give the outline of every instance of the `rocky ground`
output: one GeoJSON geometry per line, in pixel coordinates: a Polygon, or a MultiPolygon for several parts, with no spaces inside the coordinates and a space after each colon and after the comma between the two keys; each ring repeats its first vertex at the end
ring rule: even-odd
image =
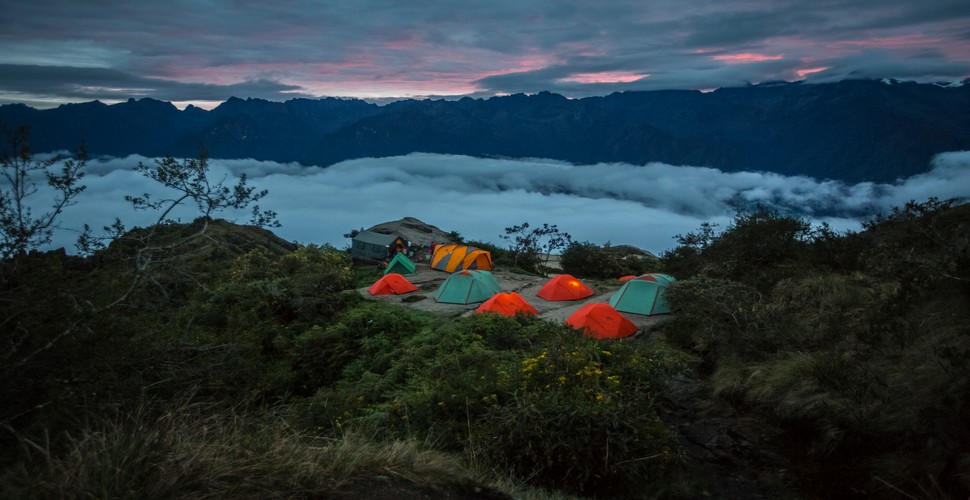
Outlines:
{"type": "MultiPolygon", "coordinates": [[[[530,304],[539,311],[539,316],[550,321],[563,322],[574,312],[587,303],[608,302],[611,296],[622,284],[618,280],[602,281],[581,280],[596,292],[592,297],[576,301],[548,301],[535,295],[545,283],[555,275],[544,277],[520,274],[499,270],[492,270],[504,292],[517,292],[530,304]]],[[[438,303],[434,298],[434,293],[450,274],[430,269],[426,262],[418,262],[416,273],[404,276],[420,290],[402,295],[372,296],[367,292],[367,287],[360,288],[358,292],[365,297],[413,309],[453,317],[471,315],[480,303],[466,305],[443,303],[438,303]]],[[[670,319],[669,315],[646,316],[623,313],[643,332],[648,332],[670,319]]]]}

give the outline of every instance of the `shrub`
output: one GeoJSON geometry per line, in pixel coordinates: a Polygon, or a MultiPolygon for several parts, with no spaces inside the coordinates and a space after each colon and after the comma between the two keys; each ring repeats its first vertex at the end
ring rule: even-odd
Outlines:
{"type": "Polygon", "coordinates": [[[614,279],[626,275],[640,275],[658,270],[659,261],[654,257],[638,252],[629,251],[624,247],[613,247],[608,243],[602,247],[589,242],[573,242],[563,251],[560,261],[563,271],[578,277],[595,278],[610,278],[614,279]]]}
{"type": "Polygon", "coordinates": [[[679,456],[673,441],[658,416],[655,403],[668,370],[679,362],[663,353],[642,353],[630,343],[617,342],[601,343],[564,330],[538,354],[524,359],[511,379],[510,396],[507,401],[488,395],[493,402],[479,421],[474,442],[492,462],[539,484],[584,494],[630,493],[632,488],[650,488],[679,456]]]}

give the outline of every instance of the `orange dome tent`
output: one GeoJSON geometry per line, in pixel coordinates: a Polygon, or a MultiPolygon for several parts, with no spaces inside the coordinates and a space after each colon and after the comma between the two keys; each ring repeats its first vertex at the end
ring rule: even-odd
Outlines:
{"type": "Polygon", "coordinates": [[[589,297],[595,294],[593,290],[569,274],[562,274],[553,278],[544,285],[536,295],[548,301],[556,301],[577,300],[589,297]]]}
{"type": "Polygon", "coordinates": [[[631,335],[637,331],[637,327],[630,321],[608,304],[604,303],[595,303],[585,305],[574,313],[565,321],[566,325],[583,330],[586,335],[597,339],[622,338],[631,335]]]}
{"type": "Polygon", "coordinates": [[[623,282],[624,282],[637,278],[637,276],[635,275],[628,275],[618,278],[618,281],[623,282]]]}
{"type": "Polygon", "coordinates": [[[486,313],[490,312],[510,316],[514,316],[518,313],[534,315],[539,312],[517,293],[513,292],[507,293],[501,292],[494,295],[475,310],[476,314],[486,313]]]}
{"type": "Polygon", "coordinates": [[[490,252],[464,245],[454,244],[440,245],[435,248],[431,263],[431,268],[451,273],[456,271],[467,270],[492,270],[492,261],[490,252]]]}
{"type": "Polygon", "coordinates": [[[396,273],[388,273],[368,288],[368,292],[372,295],[404,294],[418,290],[414,285],[401,275],[396,273]]]}

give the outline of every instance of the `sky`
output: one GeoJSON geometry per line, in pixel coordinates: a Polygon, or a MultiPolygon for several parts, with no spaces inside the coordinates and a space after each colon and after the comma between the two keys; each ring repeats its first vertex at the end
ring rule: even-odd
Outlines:
{"type": "MultiPolygon", "coordinates": [[[[457,231],[467,238],[502,245],[503,229],[523,222],[555,224],[578,241],[633,245],[659,254],[676,246],[675,236],[697,230],[702,222],[711,222],[723,230],[730,222],[737,207],[764,207],[805,218],[815,224],[825,222],[838,231],[858,230],[862,222],[912,200],[923,201],[930,197],[970,199],[970,151],[937,154],[926,173],[888,184],[867,183],[854,184],[769,173],[743,172],[728,173],[705,167],[675,166],[661,163],[576,165],[549,160],[506,160],[420,153],[396,157],[349,160],[326,168],[253,160],[210,160],[211,178],[232,185],[244,173],[253,187],[269,190],[260,207],[276,211],[281,227],[273,230],[279,237],[304,244],[330,244],[340,249],[351,243],[342,235],[352,230],[412,216],[447,231],[457,231]]],[[[158,217],[157,213],[132,211],[123,196],[149,193],[156,200],[172,195],[133,169],[139,163],[153,165],[153,159],[131,156],[124,158],[95,158],[89,162],[84,182],[87,188],[64,214],[53,247],[63,246],[71,252],[79,230],[86,223],[96,228],[110,224],[117,215],[128,227],[148,225],[158,217]]],[[[226,212],[215,216],[246,224],[249,214],[226,212]]],[[[173,217],[188,223],[198,215],[187,208],[173,212],[173,217]]],[[[51,202],[40,193],[31,200],[38,209],[51,202]]]]}
{"type": "Polygon", "coordinates": [[[0,0],[0,104],[20,102],[39,108],[96,100],[109,103],[146,97],[209,108],[232,96],[280,101],[300,97],[357,97],[381,103],[398,98],[481,97],[548,90],[570,97],[602,95],[617,91],[665,89],[710,89],[776,80],[822,82],[854,78],[891,78],[924,82],[955,81],[970,77],[970,0],[503,0],[484,2],[445,0],[337,0],[331,1],[159,0],[0,0]]]}

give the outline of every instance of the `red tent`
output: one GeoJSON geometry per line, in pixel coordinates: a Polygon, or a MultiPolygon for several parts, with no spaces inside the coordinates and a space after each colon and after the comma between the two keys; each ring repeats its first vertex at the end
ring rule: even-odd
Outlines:
{"type": "Polygon", "coordinates": [[[513,292],[507,293],[501,292],[494,295],[478,307],[475,311],[476,314],[491,312],[509,316],[514,316],[518,313],[528,314],[533,315],[539,312],[517,293],[513,292]]]}
{"type": "Polygon", "coordinates": [[[414,285],[401,275],[396,273],[388,273],[368,288],[368,292],[372,295],[404,294],[418,290],[414,285]]]}
{"type": "Polygon", "coordinates": [[[624,282],[637,278],[637,276],[635,275],[628,275],[618,278],[618,281],[623,282],[624,282]]]}
{"type": "Polygon", "coordinates": [[[565,323],[573,328],[585,330],[585,334],[597,339],[620,338],[631,335],[637,331],[637,327],[607,303],[594,303],[585,305],[570,316],[565,323]]]}
{"type": "Polygon", "coordinates": [[[594,295],[594,291],[571,275],[567,274],[562,274],[553,278],[542,287],[537,294],[537,296],[546,300],[551,301],[578,300],[594,295]]]}

